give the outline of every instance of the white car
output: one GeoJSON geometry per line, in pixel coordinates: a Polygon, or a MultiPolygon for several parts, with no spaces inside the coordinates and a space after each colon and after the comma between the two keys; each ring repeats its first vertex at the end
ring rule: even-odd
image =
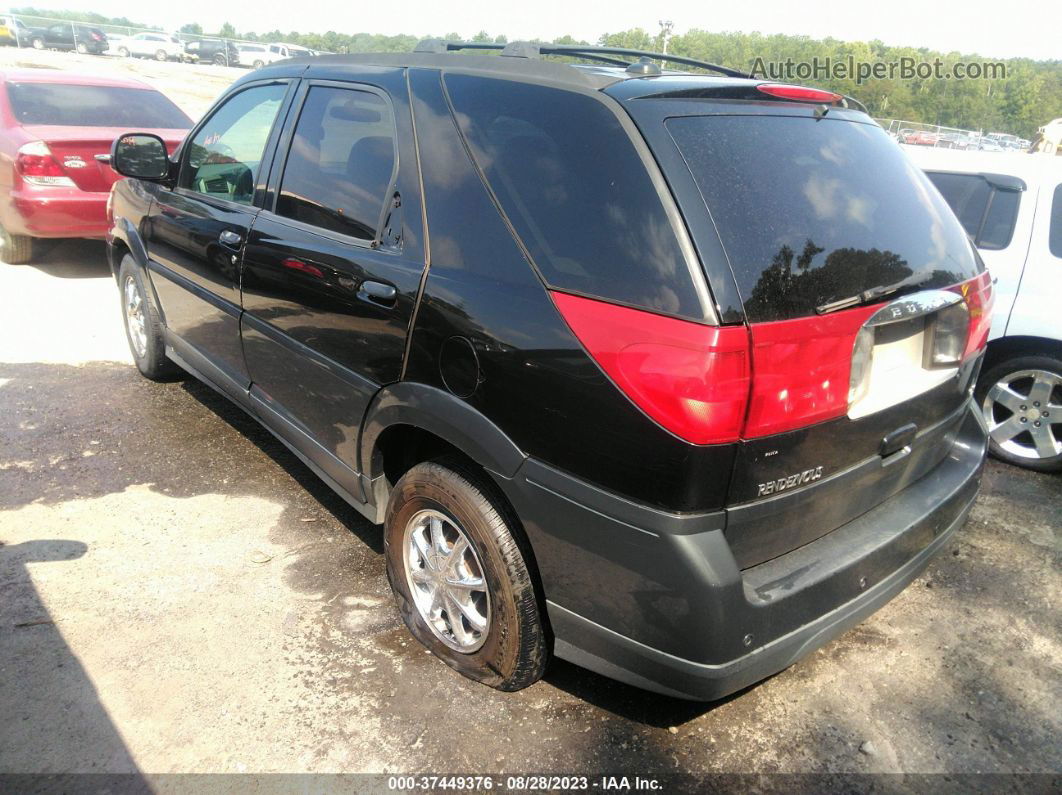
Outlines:
{"type": "Polygon", "coordinates": [[[150,57],[159,61],[174,60],[182,60],[184,53],[184,45],[174,36],[163,33],[141,33],[124,39],[111,47],[121,57],[150,57]]]}
{"type": "Polygon", "coordinates": [[[282,43],[271,43],[267,44],[243,44],[238,46],[241,55],[240,60],[241,64],[256,68],[285,59],[299,57],[308,57],[316,54],[313,50],[297,45],[282,43]]]}
{"type": "Polygon", "coordinates": [[[1062,158],[1039,154],[1012,153],[1004,155],[904,147],[910,159],[928,174],[973,240],[995,282],[995,300],[990,340],[975,394],[990,432],[990,448],[997,457],[1015,464],[1043,471],[1062,470],[1062,318],[1058,298],[1062,290],[1062,158]]]}

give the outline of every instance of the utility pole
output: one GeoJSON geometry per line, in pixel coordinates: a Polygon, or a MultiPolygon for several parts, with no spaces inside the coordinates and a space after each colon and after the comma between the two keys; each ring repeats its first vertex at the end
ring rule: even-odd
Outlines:
{"type": "Polygon", "coordinates": [[[662,41],[662,53],[667,55],[668,49],[668,43],[674,27],[674,23],[670,20],[660,20],[658,23],[660,27],[660,38],[662,41]]]}

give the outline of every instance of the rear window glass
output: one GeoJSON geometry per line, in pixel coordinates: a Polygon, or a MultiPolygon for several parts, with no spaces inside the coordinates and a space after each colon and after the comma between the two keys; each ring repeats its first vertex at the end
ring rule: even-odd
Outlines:
{"type": "Polygon", "coordinates": [[[928,175],[954,212],[967,233],[972,237],[977,236],[993,189],[984,178],[975,174],[930,173],[928,175]]]}
{"type": "Polygon", "coordinates": [[[1054,256],[1062,258],[1062,183],[1055,188],[1053,197],[1049,233],[1049,247],[1051,252],[1054,256]]]}
{"type": "Polygon", "coordinates": [[[577,93],[536,85],[450,74],[445,79],[459,124],[507,215],[546,281],[552,286],[665,313],[703,318],[704,311],[674,230],[654,186],[629,137],[614,114],[598,100],[577,93]]]}
{"type": "Polygon", "coordinates": [[[177,129],[187,129],[192,127],[191,119],[163,94],[153,90],[124,87],[77,85],[50,83],[9,83],[7,87],[11,107],[16,120],[20,125],[53,125],[83,127],[121,127],[177,129]]]}
{"type": "Polygon", "coordinates": [[[1021,198],[1020,191],[1007,190],[994,186],[980,174],[961,174],[937,172],[927,172],[929,177],[955,213],[963,227],[979,248],[994,250],[1006,248],[1012,239],[1021,198]]]}
{"type": "Polygon", "coordinates": [[[992,250],[1004,249],[1009,245],[1014,231],[1021,195],[1019,191],[1004,190],[993,188],[992,197],[981,229],[975,239],[976,245],[981,248],[992,250]]]}
{"type": "Polygon", "coordinates": [[[815,314],[816,308],[874,288],[902,284],[910,289],[949,286],[977,274],[978,264],[966,234],[936,190],[878,126],[847,121],[786,116],[747,116],[672,117],[665,123],[691,171],[716,224],[738,284],[746,313],[750,321],[778,320],[815,314]]]}

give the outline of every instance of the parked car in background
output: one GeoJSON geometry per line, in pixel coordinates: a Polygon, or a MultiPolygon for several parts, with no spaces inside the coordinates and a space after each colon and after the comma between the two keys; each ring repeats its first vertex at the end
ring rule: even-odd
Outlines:
{"type": "Polygon", "coordinates": [[[67,51],[75,51],[81,54],[103,55],[108,47],[107,35],[99,28],[73,23],[57,23],[47,27],[39,28],[30,28],[28,32],[30,44],[37,49],[53,49],[67,51]]]}
{"type": "Polygon", "coordinates": [[[997,140],[985,137],[982,137],[977,144],[977,150],[984,152],[1001,152],[1005,151],[1003,145],[997,140]]]}
{"type": "Polygon", "coordinates": [[[0,45],[13,45],[28,46],[31,40],[30,32],[30,28],[19,19],[11,15],[4,14],[0,16],[0,45]]]}
{"type": "Polygon", "coordinates": [[[966,150],[974,147],[973,139],[965,133],[953,132],[941,134],[936,145],[940,148],[966,150]]]}
{"type": "Polygon", "coordinates": [[[239,53],[240,65],[256,69],[261,67],[271,62],[267,46],[263,44],[238,44],[237,49],[239,53]]]}
{"type": "Polygon", "coordinates": [[[940,137],[938,134],[920,130],[908,129],[901,129],[899,135],[898,142],[911,145],[934,146],[938,143],[940,137]]]}
{"type": "Polygon", "coordinates": [[[117,57],[126,57],[124,44],[131,38],[129,35],[116,33],[107,33],[108,42],[108,46],[104,53],[105,55],[117,57]]]}
{"type": "Polygon", "coordinates": [[[1062,314],[1059,310],[1059,297],[1062,293],[1062,161],[1047,155],[988,156],[910,149],[910,158],[926,171],[977,246],[994,279],[996,299],[986,356],[975,394],[990,433],[990,450],[999,458],[1021,466],[1046,471],[1062,470],[1062,314]]]}
{"type": "Polygon", "coordinates": [[[289,58],[300,57],[310,57],[316,55],[315,51],[298,45],[282,43],[272,43],[261,45],[240,45],[241,57],[241,64],[255,68],[260,68],[265,65],[289,58]]]}
{"type": "Polygon", "coordinates": [[[174,36],[163,33],[147,32],[149,33],[140,33],[125,39],[116,49],[118,54],[124,57],[137,57],[152,58],[159,61],[174,60],[182,60],[185,54],[185,49],[182,43],[174,36]]]}
{"type": "Polygon", "coordinates": [[[34,69],[0,71],[0,248],[0,259],[11,264],[29,261],[35,240],[41,238],[103,237],[107,231],[106,205],[111,185],[118,177],[109,165],[110,146],[117,134],[131,126],[151,128],[173,149],[191,126],[191,119],[162,93],[138,81],[85,75],[56,70],[34,69]]]}
{"type": "Polygon", "coordinates": [[[538,680],[551,653],[643,688],[693,699],[720,698],[782,669],[868,615],[910,583],[963,523],[978,491],[986,437],[970,398],[988,330],[991,285],[976,252],[946,203],[875,122],[846,97],[817,89],[762,83],[734,70],[653,77],[654,64],[576,66],[534,56],[577,51],[522,42],[497,57],[451,54],[444,42],[428,41],[415,52],[279,62],[243,77],[226,91],[172,158],[154,136],[129,132],[115,140],[114,166],[128,177],[113,187],[109,249],[133,360],[148,379],[188,370],[250,412],[383,533],[386,568],[400,614],[414,637],[459,673],[507,691],[538,680]]]}
{"type": "Polygon", "coordinates": [[[234,66],[240,65],[241,61],[237,47],[232,41],[219,39],[199,39],[184,43],[185,56],[190,60],[199,63],[212,63],[217,65],[234,66]]]}

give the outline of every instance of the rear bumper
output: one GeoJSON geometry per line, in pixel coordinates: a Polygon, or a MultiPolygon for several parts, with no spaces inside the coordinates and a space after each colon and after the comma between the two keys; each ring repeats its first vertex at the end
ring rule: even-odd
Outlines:
{"type": "Polygon", "coordinates": [[[865,618],[909,584],[966,519],[978,491],[987,437],[976,412],[968,409],[946,457],[933,470],[875,508],[817,540],[760,565],[739,570],[724,536],[725,515],[677,516],[648,510],[603,493],[589,494],[588,487],[529,459],[513,479],[502,484],[520,513],[536,552],[558,657],[635,686],[681,698],[712,701],[780,671],[865,618]]]}
{"type": "Polygon", "coordinates": [[[12,234],[44,238],[70,238],[81,237],[104,238],[107,233],[106,209],[107,193],[86,192],[77,189],[51,188],[36,188],[25,186],[11,195],[4,210],[3,225],[12,234]]]}

